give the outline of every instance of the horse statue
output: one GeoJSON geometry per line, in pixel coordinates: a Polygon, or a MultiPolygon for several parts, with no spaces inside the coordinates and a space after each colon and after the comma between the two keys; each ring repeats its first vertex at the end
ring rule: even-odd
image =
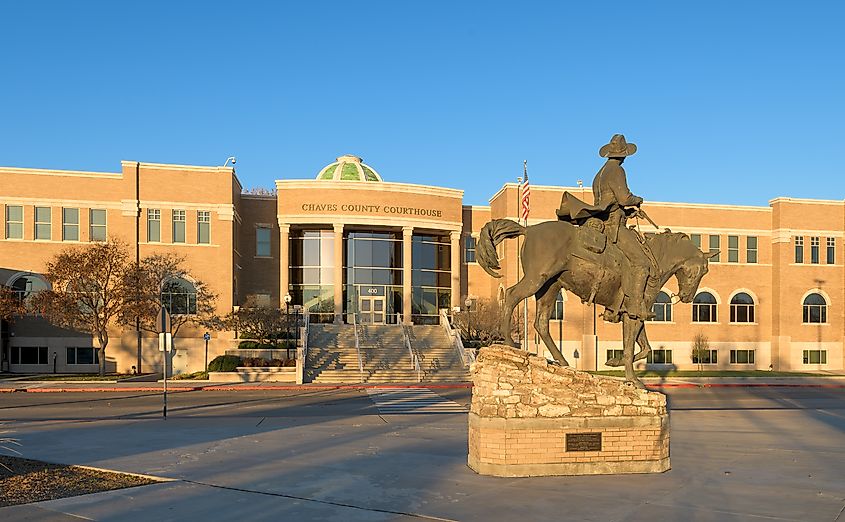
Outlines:
{"type": "MultiPolygon", "coordinates": [[[[524,276],[505,292],[500,331],[509,346],[517,347],[510,335],[513,310],[520,301],[534,294],[537,310],[534,325],[545,345],[559,364],[569,365],[549,333],[549,321],[559,291],[564,288],[578,296],[585,302],[614,308],[622,299],[622,279],[628,263],[622,252],[609,241],[602,241],[604,234],[587,225],[580,226],[564,221],[549,221],[525,227],[509,219],[496,219],[483,226],[476,250],[476,259],[486,272],[496,278],[501,278],[496,246],[506,239],[525,236],[520,257],[524,276]]],[[[691,303],[703,276],[708,272],[708,255],[695,246],[686,234],[667,231],[646,235],[642,240],[653,256],[655,267],[645,289],[644,302],[650,310],[660,290],[672,276],[676,277],[679,289],[678,296],[682,302],[691,303]]],[[[609,360],[608,366],[625,366],[625,380],[640,388],[644,386],[634,373],[633,363],[646,357],[651,352],[643,318],[629,315],[623,310],[618,318],[610,319],[622,322],[623,342],[623,357],[609,360]],[[640,351],[634,355],[634,343],[640,345],[640,351]]]]}

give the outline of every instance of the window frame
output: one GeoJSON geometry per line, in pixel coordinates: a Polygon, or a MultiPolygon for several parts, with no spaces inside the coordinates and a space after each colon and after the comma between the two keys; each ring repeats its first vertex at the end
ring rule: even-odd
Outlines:
{"type": "Polygon", "coordinates": [[[716,234],[708,234],[709,256],[709,263],[721,263],[721,236],[716,234]]]}
{"type": "Polygon", "coordinates": [[[694,296],[692,304],[692,318],[691,322],[707,324],[714,324],[718,323],[718,300],[712,292],[708,290],[701,290],[694,296]],[[703,294],[707,294],[711,296],[715,302],[712,303],[696,303],[695,300],[698,296],[703,294]],[[706,306],[710,308],[708,314],[711,320],[705,321],[700,319],[701,315],[701,308],[706,306]]]}
{"type": "Polygon", "coordinates": [[[794,236],[793,240],[794,244],[794,264],[804,264],[804,236],[794,236]]]}
{"type": "Polygon", "coordinates": [[[199,210],[197,213],[197,244],[211,244],[211,211],[199,210]],[[203,238],[203,230],[205,233],[206,238],[203,238]]]}
{"type": "Polygon", "coordinates": [[[663,290],[658,292],[658,293],[652,306],[652,312],[655,316],[655,318],[649,320],[650,322],[665,323],[673,323],[673,304],[671,300],[671,296],[663,290]],[[662,302],[657,301],[661,295],[665,295],[668,301],[662,302]],[[662,307],[662,314],[657,312],[658,307],[662,307]]]}
{"type": "Polygon", "coordinates": [[[802,353],[802,364],[807,365],[827,365],[827,349],[805,349],[802,353]],[[818,356],[818,362],[812,362],[812,354],[817,352],[818,356]]]}
{"type": "Polygon", "coordinates": [[[161,209],[147,208],[147,242],[157,243],[161,243],[161,209]],[[151,227],[154,222],[157,239],[151,239],[151,227]]]}
{"type": "Polygon", "coordinates": [[[810,241],[810,264],[820,264],[820,236],[811,236],[810,241]]]}
{"type": "Polygon", "coordinates": [[[713,365],[718,364],[718,349],[709,349],[704,351],[707,353],[707,359],[700,362],[698,360],[698,353],[694,351],[691,354],[691,359],[693,364],[703,364],[701,365],[711,364],[713,365]]]}
{"type": "Polygon", "coordinates": [[[23,205],[5,205],[5,232],[4,239],[24,239],[24,209],[23,205]],[[20,213],[20,219],[13,221],[10,217],[10,209],[18,209],[20,213]],[[20,233],[16,236],[12,236],[10,233],[11,225],[16,225],[20,233]]]}
{"type": "Polygon", "coordinates": [[[671,348],[659,348],[650,350],[646,358],[646,364],[659,365],[666,365],[673,364],[673,356],[671,348]],[[662,355],[662,362],[654,362],[659,351],[662,355]]]}
{"type": "Polygon", "coordinates": [[[52,240],[52,207],[34,206],[34,230],[33,240],[39,240],[48,241],[52,240]],[[49,217],[49,221],[39,221],[39,210],[47,210],[49,217]],[[46,227],[47,233],[47,237],[40,237],[39,231],[39,227],[46,227]]]}
{"type": "Polygon", "coordinates": [[[831,265],[835,264],[835,238],[827,237],[826,240],[826,264],[831,265]]]}
{"type": "Polygon", "coordinates": [[[89,241],[94,242],[103,242],[107,241],[107,234],[108,214],[106,209],[91,208],[89,211],[89,241]],[[101,215],[103,218],[103,223],[97,223],[95,217],[101,215]]]}
{"type": "Polygon", "coordinates": [[[746,263],[753,264],[758,263],[758,236],[746,236],[746,263]],[[751,245],[753,239],[753,247],[751,245]]]}
{"type": "Polygon", "coordinates": [[[49,365],[50,362],[48,346],[10,346],[11,353],[10,356],[10,364],[34,366],[40,366],[49,365]],[[38,362],[23,362],[23,349],[31,350],[33,349],[37,350],[36,358],[38,362]],[[42,354],[44,356],[44,360],[42,363],[42,354]]]}
{"type": "Polygon", "coordinates": [[[255,258],[272,258],[272,227],[267,225],[256,225],[255,242],[255,258]],[[259,231],[266,231],[267,237],[266,241],[261,241],[260,235],[259,231]],[[259,247],[266,243],[266,254],[263,254],[259,247]]]}
{"type": "Polygon", "coordinates": [[[476,256],[477,238],[471,235],[467,235],[464,239],[464,264],[476,264],[476,256]]]}
{"type": "Polygon", "coordinates": [[[99,365],[99,350],[93,347],[77,346],[66,346],[66,364],[71,366],[86,365],[99,365]],[[92,350],[92,362],[88,363],[84,362],[78,362],[79,359],[78,350],[92,350]],[[73,357],[71,357],[71,353],[73,353],[73,357]]]}
{"type": "Polygon", "coordinates": [[[827,309],[829,306],[828,299],[820,293],[816,291],[817,292],[811,292],[802,299],[802,325],[821,324],[829,324],[827,319],[828,319],[827,309]],[[824,303],[822,304],[813,303],[808,305],[807,300],[814,296],[819,296],[824,303]],[[818,312],[819,321],[813,321],[812,313],[816,308],[818,312]]]}
{"type": "Polygon", "coordinates": [[[729,302],[729,324],[756,324],[756,301],[752,295],[745,291],[739,291],[732,296],[729,302]],[[743,303],[733,302],[741,295],[746,295],[751,301],[751,303],[743,303]],[[740,312],[743,312],[746,320],[740,320],[740,312]]]}
{"type": "Polygon", "coordinates": [[[756,364],[756,349],[730,349],[729,362],[731,364],[752,365],[756,364]],[[736,362],[740,359],[739,354],[741,352],[745,354],[746,362],[736,362]]]}
{"type": "Polygon", "coordinates": [[[171,213],[172,223],[172,231],[171,242],[175,244],[184,244],[187,242],[186,233],[186,210],[182,209],[172,209],[171,213]],[[181,240],[177,239],[177,232],[179,232],[181,236],[181,240]]]}
{"type": "Polygon", "coordinates": [[[62,221],[62,241],[80,241],[80,209],[72,207],[62,207],[61,211],[62,221]],[[75,223],[69,220],[70,216],[75,210],[75,223]],[[75,237],[69,237],[73,234],[68,234],[75,231],[75,237]]]}
{"type": "Polygon", "coordinates": [[[739,263],[739,235],[728,235],[728,249],[727,263],[739,263]]]}

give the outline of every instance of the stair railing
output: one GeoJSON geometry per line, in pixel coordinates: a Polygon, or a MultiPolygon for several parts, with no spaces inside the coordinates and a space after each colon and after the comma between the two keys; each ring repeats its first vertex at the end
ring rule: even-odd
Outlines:
{"type": "Polygon", "coordinates": [[[308,339],[310,328],[310,313],[306,312],[304,315],[304,325],[302,335],[302,345],[297,347],[296,363],[297,377],[297,384],[302,384],[305,379],[305,374],[307,365],[308,345],[308,339]]]}
{"type": "Polygon", "coordinates": [[[355,348],[356,350],[359,369],[360,377],[360,382],[364,383],[364,375],[363,362],[359,342],[359,338],[357,316],[357,312],[350,315],[352,315],[354,331],[355,348]]]}
{"type": "Polygon", "coordinates": [[[410,358],[411,369],[416,371],[417,375],[418,382],[422,382],[422,372],[420,364],[418,355],[414,352],[411,346],[409,333],[407,325],[401,325],[402,327],[403,339],[408,350],[410,358]]]}
{"type": "Polygon", "coordinates": [[[461,337],[458,331],[451,326],[446,309],[440,309],[440,321],[452,343],[453,346],[457,351],[461,359],[462,363],[465,367],[475,361],[475,354],[473,350],[469,350],[464,347],[461,337]]]}

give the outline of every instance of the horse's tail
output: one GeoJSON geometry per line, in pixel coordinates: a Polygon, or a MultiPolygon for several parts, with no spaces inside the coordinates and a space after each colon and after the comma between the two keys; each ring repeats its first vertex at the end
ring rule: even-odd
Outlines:
{"type": "Polygon", "coordinates": [[[506,239],[517,237],[525,234],[526,228],[511,220],[507,219],[497,219],[489,222],[483,226],[478,243],[476,247],[476,259],[481,266],[487,273],[496,278],[503,277],[496,271],[501,269],[496,248],[497,245],[506,239]]]}

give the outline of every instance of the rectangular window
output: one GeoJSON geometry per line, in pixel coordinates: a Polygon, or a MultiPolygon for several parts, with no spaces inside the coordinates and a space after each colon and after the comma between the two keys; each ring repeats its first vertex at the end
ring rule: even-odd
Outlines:
{"type": "Polygon", "coordinates": [[[702,350],[700,351],[693,351],[692,356],[692,362],[695,364],[717,364],[717,350],[702,350]]]}
{"type": "Polygon", "coordinates": [[[23,207],[7,205],[6,207],[5,224],[5,237],[8,239],[23,239],[23,207]]]}
{"type": "Polygon", "coordinates": [[[804,251],[803,253],[804,240],[803,236],[794,236],[795,259],[795,263],[799,264],[804,262],[804,251]]]}
{"type": "Polygon", "coordinates": [[[11,347],[11,364],[41,365],[45,365],[49,363],[48,358],[48,347],[43,347],[25,346],[23,347],[11,347]]]}
{"type": "Polygon", "coordinates": [[[701,234],[690,234],[690,238],[692,242],[697,248],[701,249],[701,234]]]}
{"type": "Polygon", "coordinates": [[[271,257],[271,229],[267,227],[256,227],[256,257],[271,257]]]}
{"type": "Polygon", "coordinates": [[[622,359],[623,355],[623,349],[608,349],[607,351],[606,349],[607,356],[606,361],[610,361],[612,359],[622,359]]]}
{"type": "Polygon", "coordinates": [[[728,235],[728,263],[739,263],[739,236],[728,235]]]}
{"type": "Polygon", "coordinates": [[[803,350],[803,364],[827,364],[827,350],[803,350]]]}
{"type": "Polygon", "coordinates": [[[564,303],[562,291],[558,293],[555,304],[554,309],[550,317],[550,320],[564,321],[564,303]]]}
{"type": "Polygon", "coordinates": [[[748,236],[746,239],[747,252],[746,253],[746,263],[757,263],[758,247],[758,241],[756,236],[748,236]]]}
{"type": "Polygon", "coordinates": [[[66,347],[67,359],[67,364],[71,365],[86,364],[99,364],[99,357],[98,350],[92,347],[66,347]]]}
{"type": "Polygon", "coordinates": [[[811,264],[820,264],[820,237],[811,237],[811,261],[810,259],[811,264]]]}
{"type": "Polygon", "coordinates": [[[62,237],[63,241],[79,241],[79,208],[62,208],[62,237]]]}
{"type": "Polygon", "coordinates": [[[826,264],[835,264],[835,239],[828,237],[826,240],[826,264]]]}
{"type": "Polygon", "coordinates": [[[721,254],[719,253],[720,247],[720,236],[716,235],[709,235],[709,244],[710,262],[720,262],[720,258],[721,254]]]}
{"type": "Polygon", "coordinates": [[[476,238],[468,235],[465,239],[465,263],[476,263],[475,256],[476,242],[476,238]]]}
{"type": "Polygon", "coordinates": [[[161,238],[161,209],[148,209],[147,214],[147,242],[160,242],[161,238]]]}
{"type": "Polygon", "coordinates": [[[655,349],[648,353],[646,360],[647,364],[672,364],[672,349],[655,349]]]}
{"type": "Polygon", "coordinates": [[[186,210],[172,210],[172,243],[185,243],[186,239],[186,210]]]}
{"type": "Polygon", "coordinates": [[[211,224],[210,211],[198,211],[197,220],[197,242],[200,244],[210,244],[210,225],[211,224]]]}
{"type": "Polygon", "coordinates": [[[730,364],[755,364],[755,350],[737,349],[739,350],[730,350],[730,364]]]}
{"type": "Polygon", "coordinates": [[[89,227],[90,241],[106,241],[107,235],[107,213],[105,209],[90,209],[89,215],[90,223],[89,227]]]}
{"type": "Polygon", "coordinates": [[[37,240],[51,240],[51,207],[35,207],[35,231],[34,238],[37,240]]]}

